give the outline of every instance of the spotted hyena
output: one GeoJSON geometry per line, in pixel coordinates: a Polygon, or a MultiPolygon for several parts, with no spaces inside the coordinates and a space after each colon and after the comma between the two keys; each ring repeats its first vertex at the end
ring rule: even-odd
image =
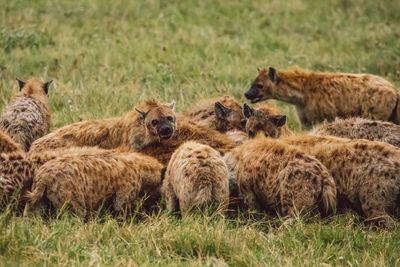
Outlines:
{"type": "Polygon", "coordinates": [[[232,151],[232,155],[236,162],[236,167],[230,169],[237,172],[237,181],[239,193],[243,199],[245,205],[251,209],[272,212],[284,215],[305,214],[318,207],[323,214],[326,214],[332,210],[335,205],[336,197],[336,187],[333,179],[324,165],[312,156],[306,154],[301,151],[282,142],[259,135],[254,139],[247,141],[243,144],[232,151]]]}
{"type": "Polygon", "coordinates": [[[0,126],[6,133],[10,135],[13,140],[18,143],[27,151],[28,151],[33,141],[45,135],[49,132],[50,124],[50,114],[48,104],[48,90],[52,81],[44,83],[36,78],[32,78],[25,82],[18,80],[20,92],[14,96],[3,112],[3,114],[0,122],[0,126]]]}
{"type": "Polygon", "coordinates": [[[379,141],[388,143],[397,147],[400,147],[400,126],[396,124],[388,122],[379,121],[375,121],[358,117],[353,118],[343,119],[338,118],[332,122],[326,122],[316,127],[310,134],[320,136],[330,135],[344,138],[357,139],[365,139],[373,141],[379,141]]]}
{"type": "Polygon", "coordinates": [[[338,117],[345,118],[359,116],[366,118],[388,121],[399,123],[398,93],[390,82],[380,77],[374,75],[366,74],[328,73],[307,73],[301,70],[285,71],[277,71],[271,67],[268,70],[264,69],[260,71],[257,77],[245,95],[253,103],[268,99],[275,99],[287,102],[295,105],[300,119],[304,127],[309,127],[313,124],[321,122],[325,120],[331,121],[338,117]]]}
{"type": "Polygon", "coordinates": [[[134,208],[141,196],[147,193],[155,192],[160,190],[162,165],[154,158],[138,153],[122,153],[110,150],[100,150],[78,155],[68,155],[51,160],[47,162],[39,168],[35,174],[31,191],[26,191],[23,197],[26,202],[24,216],[28,215],[36,209],[40,207],[41,200],[45,197],[56,209],[60,209],[67,204],[71,207],[73,211],[85,217],[91,212],[97,210],[101,204],[109,200],[112,200],[114,210],[118,212],[128,209],[134,208]]]}
{"type": "Polygon", "coordinates": [[[205,126],[223,133],[234,130],[244,131],[246,120],[243,115],[242,108],[238,101],[234,97],[228,96],[216,98],[210,99],[203,99],[198,102],[186,112],[187,116],[200,125],[205,126]]]}
{"type": "Polygon", "coordinates": [[[372,141],[361,139],[348,139],[330,136],[295,135],[279,139],[283,142],[315,157],[321,161],[328,169],[336,182],[339,198],[339,206],[349,206],[364,215],[371,221],[383,227],[391,228],[395,224],[389,213],[395,214],[400,202],[400,150],[394,146],[381,142],[372,141]]]}
{"type": "Polygon", "coordinates": [[[263,132],[266,137],[270,136],[274,138],[291,135],[292,133],[289,129],[286,124],[286,115],[280,114],[276,114],[268,109],[270,108],[265,108],[262,106],[256,109],[252,108],[245,103],[243,108],[244,114],[247,119],[246,128],[246,132],[250,138],[253,138],[257,132],[263,132]]]}
{"type": "Polygon", "coordinates": [[[228,204],[229,200],[228,169],[219,152],[209,146],[190,141],[183,144],[175,151],[168,165],[162,188],[162,192],[165,197],[168,211],[174,211],[179,210],[184,213],[196,207],[204,207],[212,204],[216,206],[224,207],[228,204]]]}

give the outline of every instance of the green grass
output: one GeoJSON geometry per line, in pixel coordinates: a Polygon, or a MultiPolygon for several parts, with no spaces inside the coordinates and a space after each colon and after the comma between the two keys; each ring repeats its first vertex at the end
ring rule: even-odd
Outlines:
{"type": "MultiPolygon", "coordinates": [[[[317,1],[282,0],[262,1],[239,0],[221,1],[117,1],[93,0],[74,1],[26,0],[12,1],[0,0],[0,109],[17,90],[16,76],[25,80],[34,75],[54,82],[50,89],[50,100],[53,129],[76,121],[122,115],[132,108],[134,104],[149,97],[157,97],[167,101],[176,100],[178,111],[183,111],[199,98],[230,94],[244,102],[243,94],[257,74],[257,68],[272,66],[282,70],[295,66],[315,71],[367,72],[385,77],[400,88],[400,5],[395,1],[339,0],[317,1]]],[[[145,216],[138,220],[119,221],[107,216],[86,222],[69,215],[47,221],[40,219],[25,219],[12,212],[5,212],[0,215],[0,264],[49,265],[127,265],[134,263],[149,265],[262,265],[400,265],[400,231],[373,231],[354,214],[338,215],[326,222],[316,218],[286,222],[254,221],[243,218],[231,219],[218,216],[194,216],[180,220],[163,213],[145,216]]],[[[280,102],[276,102],[289,116],[289,127],[299,131],[299,123],[293,107],[280,102]]]]}

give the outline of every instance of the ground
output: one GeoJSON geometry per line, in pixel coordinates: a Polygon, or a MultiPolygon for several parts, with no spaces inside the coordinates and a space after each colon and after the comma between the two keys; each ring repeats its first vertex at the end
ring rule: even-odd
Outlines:
{"type": "MultiPolygon", "coordinates": [[[[278,69],[297,67],[315,71],[365,72],[383,76],[400,88],[400,5],[395,1],[340,0],[318,1],[307,0],[269,1],[232,0],[228,1],[108,1],[104,0],[62,1],[12,1],[0,0],[0,109],[19,90],[15,77],[26,80],[32,76],[55,80],[49,90],[53,130],[64,125],[81,120],[117,116],[126,113],[136,103],[149,97],[158,97],[166,101],[176,100],[178,111],[183,111],[201,97],[212,97],[229,94],[244,102],[243,94],[257,75],[257,68],[272,66],[278,69]]],[[[181,220],[162,211],[125,220],[112,218],[106,214],[85,222],[66,213],[49,220],[22,218],[12,209],[0,212],[0,265],[19,264],[98,265],[130,264],[149,265],[261,265],[400,265],[400,231],[374,230],[353,213],[341,214],[325,220],[314,217],[286,222],[279,220],[253,219],[204,215],[196,215],[181,220]]],[[[299,122],[293,107],[280,102],[275,102],[286,112],[290,128],[299,132],[299,122]]]]}

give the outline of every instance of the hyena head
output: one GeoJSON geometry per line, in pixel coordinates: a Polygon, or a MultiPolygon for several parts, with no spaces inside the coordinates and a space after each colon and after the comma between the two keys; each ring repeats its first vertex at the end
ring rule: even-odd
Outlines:
{"type": "Polygon", "coordinates": [[[256,103],[273,97],[274,93],[277,89],[276,87],[279,80],[277,72],[274,68],[270,67],[268,70],[264,69],[260,70],[257,77],[252,84],[250,89],[244,94],[247,99],[251,100],[251,103],[256,103]]]}
{"type": "Polygon", "coordinates": [[[40,79],[36,78],[32,78],[25,82],[17,78],[16,80],[18,81],[19,87],[20,92],[24,93],[28,95],[39,95],[37,96],[43,95],[47,95],[49,87],[52,82],[52,80],[49,81],[44,83],[40,79]]]}
{"type": "Polygon", "coordinates": [[[141,124],[145,125],[146,131],[147,136],[153,139],[160,140],[158,141],[166,140],[170,139],[174,133],[177,127],[176,122],[176,117],[175,113],[173,109],[174,107],[174,103],[169,104],[163,104],[152,108],[146,112],[140,110],[135,108],[139,115],[139,120],[141,124]]]}
{"type": "Polygon", "coordinates": [[[286,115],[271,115],[268,111],[261,109],[256,110],[250,107],[246,104],[244,104],[243,111],[244,115],[247,119],[246,127],[246,131],[249,138],[254,138],[260,131],[267,137],[277,138],[280,136],[280,132],[278,128],[283,126],[286,122],[286,115]]]}
{"type": "Polygon", "coordinates": [[[245,130],[246,120],[243,114],[242,108],[239,104],[227,106],[218,101],[215,105],[214,109],[217,120],[217,130],[225,132],[233,130],[239,130],[244,132],[245,130]]]}

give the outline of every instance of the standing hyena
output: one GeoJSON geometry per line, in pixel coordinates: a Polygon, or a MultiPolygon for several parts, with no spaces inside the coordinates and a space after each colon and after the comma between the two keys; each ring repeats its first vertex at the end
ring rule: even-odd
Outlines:
{"type": "Polygon", "coordinates": [[[172,156],[167,168],[164,181],[162,187],[162,192],[165,197],[168,211],[174,211],[179,210],[184,213],[195,207],[203,207],[213,204],[217,206],[226,207],[229,201],[228,169],[219,152],[207,145],[200,144],[195,142],[186,142],[177,149],[172,156]]]}
{"type": "Polygon", "coordinates": [[[243,115],[242,108],[236,99],[232,97],[227,96],[211,99],[203,99],[198,102],[186,112],[188,117],[200,125],[209,127],[218,131],[224,133],[228,131],[237,130],[244,131],[246,121],[243,115]]]}
{"type": "Polygon", "coordinates": [[[5,109],[1,119],[0,126],[4,131],[10,135],[13,140],[22,145],[25,150],[28,151],[33,141],[43,136],[49,132],[50,124],[50,114],[48,104],[48,89],[52,81],[44,83],[36,78],[32,78],[25,82],[18,80],[20,91],[11,101],[5,109]]]}
{"type": "Polygon", "coordinates": [[[324,164],[332,175],[336,183],[339,196],[339,204],[341,205],[349,203],[355,210],[360,212],[365,215],[368,219],[375,222],[379,225],[385,227],[393,227],[394,221],[387,213],[395,213],[400,204],[400,150],[393,146],[385,143],[358,139],[354,140],[328,136],[317,136],[301,135],[281,138],[282,142],[297,148],[304,152],[314,156],[324,164]]]}
{"type": "Polygon", "coordinates": [[[400,147],[400,126],[393,123],[380,121],[374,121],[362,118],[356,117],[357,118],[341,119],[337,118],[334,122],[326,122],[316,127],[310,134],[312,135],[321,136],[330,135],[344,138],[357,139],[365,139],[373,141],[379,141],[388,143],[397,147],[400,147]]]}
{"type": "Polygon", "coordinates": [[[65,204],[69,204],[74,212],[76,212],[85,217],[92,211],[98,209],[101,204],[111,199],[113,200],[113,210],[118,211],[134,208],[141,196],[160,191],[162,166],[156,159],[137,153],[120,153],[110,150],[98,150],[71,156],[69,155],[51,160],[40,167],[35,174],[31,191],[25,191],[23,197],[26,202],[24,216],[28,215],[32,209],[37,209],[44,195],[56,209],[61,209],[65,204]]]}
{"type": "Polygon", "coordinates": [[[237,181],[240,194],[243,198],[244,204],[251,209],[265,210],[271,212],[276,212],[284,216],[289,215],[293,215],[297,213],[304,214],[319,206],[322,213],[326,214],[334,208],[336,200],[336,187],[333,179],[325,167],[315,158],[304,153],[297,149],[287,145],[282,142],[258,135],[255,139],[247,141],[243,144],[232,151],[233,158],[236,160],[236,168],[232,169],[237,172],[237,181]]]}
{"type": "Polygon", "coordinates": [[[309,127],[313,124],[321,122],[325,120],[331,121],[338,117],[353,117],[358,116],[380,120],[391,121],[400,124],[400,109],[398,106],[398,93],[390,82],[378,76],[366,74],[326,73],[307,73],[299,70],[289,71],[277,71],[270,67],[269,70],[265,69],[261,70],[250,88],[245,94],[246,98],[250,99],[253,103],[268,99],[275,99],[288,102],[295,105],[299,116],[303,126],[309,127]]]}

